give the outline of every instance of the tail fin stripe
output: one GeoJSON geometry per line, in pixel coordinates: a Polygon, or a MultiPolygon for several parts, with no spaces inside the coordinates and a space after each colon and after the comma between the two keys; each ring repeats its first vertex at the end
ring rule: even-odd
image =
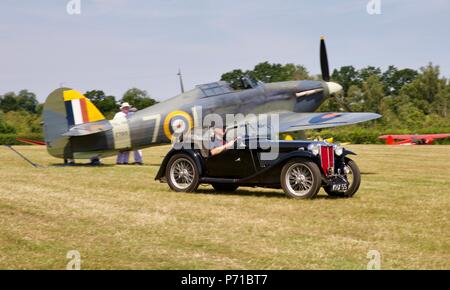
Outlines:
{"type": "Polygon", "coordinates": [[[65,103],[66,113],[67,114],[66,116],[69,127],[75,125],[75,122],[72,107],[71,101],[67,101],[63,103],[65,103]]]}
{"type": "Polygon", "coordinates": [[[71,101],[73,113],[74,118],[75,122],[75,125],[78,125],[83,123],[83,117],[81,109],[80,101],[78,98],[77,100],[73,100],[71,101]]]}
{"type": "Polygon", "coordinates": [[[80,99],[80,103],[82,115],[83,123],[85,123],[90,122],[88,114],[86,99],[82,98],[84,99],[80,99]]]}

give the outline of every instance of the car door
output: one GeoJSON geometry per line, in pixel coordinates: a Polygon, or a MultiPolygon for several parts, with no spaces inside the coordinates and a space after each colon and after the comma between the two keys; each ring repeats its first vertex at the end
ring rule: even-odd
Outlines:
{"type": "Polygon", "coordinates": [[[211,177],[224,178],[243,178],[251,175],[255,173],[255,166],[251,150],[246,148],[239,148],[237,149],[233,149],[227,150],[218,155],[207,158],[205,164],[207,176],[211,177]]]}

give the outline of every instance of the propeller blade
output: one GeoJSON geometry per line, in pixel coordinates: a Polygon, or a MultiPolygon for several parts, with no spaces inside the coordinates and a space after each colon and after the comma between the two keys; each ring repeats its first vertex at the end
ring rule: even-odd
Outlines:
{"type": "Polygon", "coordinates": [[[325,42],[324,37],[321,37],[320,46],[320,59],[322,75],[322,79],[327,82],[330,80],[330,76],[329,69],[328,60],[325,42]]]}

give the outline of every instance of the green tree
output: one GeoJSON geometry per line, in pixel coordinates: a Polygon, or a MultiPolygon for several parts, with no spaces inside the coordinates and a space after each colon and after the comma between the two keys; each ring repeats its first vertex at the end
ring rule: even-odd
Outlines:
{"type": "MultiPolygon", "coordinates": [[[[360,76],[359,72],[352,66],[343,66],[338,69],[334,69],[331,76],[331,80],[340,84],[344,88],[341,94],[335,98],[330,98],[327,103],[328,103],[328,111],[335,111],[339,110],[352,111],[350,104],[355,102],[354,98],[351,95],[348,99],[349,88],[353,86],[359,87],[361,83],[360,76]]],[[[354,93],[355,87],[354,89],[350,93],[354,93]]]]}
{"type": "Polygon", "coordinates": [[[285,81],[287,77],[287,72],[282,68],[284,67],[280,64],[272,64],[266,61],[266,62],[261,63],[257,64],[253,70],[253,71],[249,72],[249,75],[254,78],[266,83],[285,81]]]}
{"type": "Polygon", "coordinates": [[[16,97],[17,103],[18,108],[34,114],[37,112],[37,107],[39,103],[38,102],[34,93],[30,92],[27,90],[21,90],[16,97]]]}
{"type": "Polygon", "coordinates": [[[416,107],[426,114],[440,113],[442,117],[445,113],[440,109],[443,104],[443,97],[445,100],[445,93],[447,80],[440,77],[440,71],[438,66],[433,66],[430,62],[427,66],[420,69],[420,74],[410,83],[404,85],[400,91],[401,99],[409,101],[416,107]]]}
{"type": "Polygon", "coordinates": [[[9,92],[0,97],[0,110],[2,110],[4,112],[14,111],[18,110],[19,107],[18,106],[17,97],[15,93],[13,92],[9,92]]]}
{"type": "Polygon", "coordinates": [[[355,111],[357,112],[364,111],[366,105],[365,102],[365,96],[361,88],[357,85],[353,85],[347,90],[346,97],[346,102],[350,108],[350,111],[355,111]]]}
{"type": "Polygon", "coordinates": [[[399,70],[394,66],[391,65],[382,75],[382,80],[384,84],[385,90],[385,95],[398,95],[402,87],[407,84],[412,82],[418,75],[418,72],[415,70],[407,68],[399,70]]]}
{"type": "Polygon", "coordinates": [[[33,114],[24,110],[20,110],[16,111],[11,111],[4,114],[4,118],[5,122],[14,128],[16,132],[21,134],[38,133],[42,132],[41,120],[41,116],[37,115],[38,114],[33,114]]]}
{"type": "Polygon", "coordinates": [[[423,126],[421,126],[425,119],[425,114],[411,102],[407,102],[402,104],[398,106],[398,111],[399,117],[402,122],[403,128],[414,129],[420,128],[423,126]]]}
{"type": "Polygon", "coordinates": [[[36,114],[41,115],[43,111],[44,104],[39,103],[36,107],[36,114]]]}
{"type": "Polygon", "coordinates": [[[303,80],[312,79],[312,78],[309,74],[308,70],[303,65],[287,64],[284,66],[287,71],[288,76],[289,76],[287,80],[303,80]]]}
{"type": "Polygon", "coordinates": [[[0,134],[9,134],[16,133],[16,132],[15,128],[7,123],[4,119],[4,114],[1,110],[0,112],[0,134]]]}
{"type": "Polygon", "coordinates": [[[375,76],[379,78],[383,77],[382,76],[382,73],[380,68],[375,67],[371,66],[367,66],[367,67],[360,69],[358,73],[359,74],[360,82],[362,82],[367,81],[370,77],[375,76]]]}
{"type": "Polygon", "coordinates": [[[32,113],[37,113],[37,107],[39,103],[38,102],[35,94],[26,90],[21,90],[17,95],[13,92],[6,93],[4,96],[0,97],[0,108],[3,112],[16,111],[23,110],[32,113]]]}
{"type": "Polygon", "coordinates": [[[118,111],[118,106],[115,97],[110,95],[108,96],[101,90],[93,90],[89,91],[84,94],[104,115],[109,115],[114,112],[118,111]]]}
{"type": "Polygon", "coordinates": [[[157,101],[151,98],[145,90],[141,90],[137,88],[134,88],[127,90],[123,96],[122,101],[123,102],[127,102],[132,106],[140,110],[158,103],[157,101]]]}
{"type": "Polygon", "coordinates": [[[347,92],[351,85],[357,85],[359,86],[361,82],[359,72],[352,66],[343,66],[338,69],[334,69],[334,70],[331,76],[332,81],[334,81],[340,84],[343,88],[344,92],[347,92]]]}
{"type": "Polygon", "coordinates": [[[243,89],[244,87],[242,82],[242,78],[247,74],[240,69],[235,69],[235,70],[225,73],[221,76],[221,80],[224,81],[228,82],[231,86],[233,88],[238,90],[239,89],[243,89]]]}
{"type": "Polygon", "coordinates": [[[363,98],[364,102],[363,111],[367,111],[380,113],[380,104],[384,96],[384,87],[381,81],[380,77],[375,74],[368,77],[367,80],[362,83],[362,90],[363,98]]]}
{"type": "Polygon", "coordinates": [[[450,100],[450,82],[447,80],[443,80],[442,86],[436,96],[436,98],[433,104],[432,103],[433,109],[438,115],[439,115],[447,119],[447,121],[449,116],[450,100]]]}
{"type": "Polygon", "coordinates": [[[402,126],[401,122],[399,119],[398,113],[396,111],[396,103],[397,101],[395,96],[385,96],[381,101],[379,105],[379,113],[383,116],[382,118],[377,120],[377,122],[390,129],[395,128],[401,128],[402,126]]]}

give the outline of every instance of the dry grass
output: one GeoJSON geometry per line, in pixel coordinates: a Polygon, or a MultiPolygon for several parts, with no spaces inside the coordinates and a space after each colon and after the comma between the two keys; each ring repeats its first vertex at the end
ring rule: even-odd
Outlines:
{"type": "MultiPolygon", "coordinates": [[[[34,169],[5,147],[0,147],[0,268],[64,269],[67,262],[66,253],[70,250],[78,250],[82,257],[82,268],[97,269],[125,268],[166,269],[342,269],[364,269],[368,263],[367,252],[374,249],[382,253],[382,269],[437,269],[450,268],[450,146],[397,147],[375,146],[349,146],[361,155],[355,157],[363,173],[363,182],[358,195],[352,199],[328,199],[322,190],[318,199],[311,201],[288,200],[281,191],[245,188],[234,194],[215,193],[210,187],[202,187],[198,194],[171,193],[166,185],[153,180],[168,146],[144,150],[146,167],[122,167],[112,166],[114,159],[103,160],[110,165],[97,168],[83,167],[34,169]]],[[[48,166],[60,162],[47,155],[43,147],[15,147],[34,161],[48,166]]]]}

